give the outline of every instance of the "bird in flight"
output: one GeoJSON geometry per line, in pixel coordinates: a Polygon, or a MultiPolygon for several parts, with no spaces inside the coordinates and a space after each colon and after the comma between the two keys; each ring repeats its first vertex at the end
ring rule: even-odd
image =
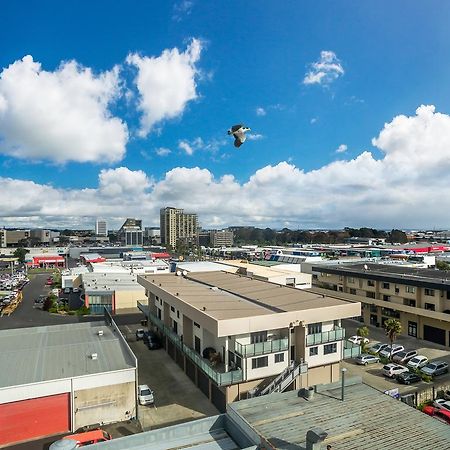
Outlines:
{"type": "Polygon", "coordinates": [[[238,148],[245,142],[246,138],[245,132],[250,131],[251,131],[251,129],[242,124],[238,124],[231,127],[228,131],[228,135],[233,135],[234,139],[235,138],[234,142],[234,146],[238,148]]]}

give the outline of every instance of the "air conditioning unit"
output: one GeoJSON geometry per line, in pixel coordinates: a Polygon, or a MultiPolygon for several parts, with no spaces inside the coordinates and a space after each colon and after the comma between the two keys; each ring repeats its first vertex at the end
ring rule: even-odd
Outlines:
{"type": "Polygon", "coordinates": [[[91,355],[91,359],[93,360],[97,360],[98,358],[98,354],[96,353],[92,353],[91,355]]]}

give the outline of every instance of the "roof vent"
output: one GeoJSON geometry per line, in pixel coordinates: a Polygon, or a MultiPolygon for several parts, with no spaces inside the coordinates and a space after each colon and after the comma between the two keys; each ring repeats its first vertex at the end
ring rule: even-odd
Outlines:
{"type": "Polygon", "coordinates": [[[98,354],[96,353],[92,353],[91,355],[91,359],[93,360],[97,360],[98,358],[98,354]]]}
{"type": "Polygon", "coordinates": [[[103,336],[104,333],[103,330],[98,330],[97,335],[99,336],[103,336]]]}
{"type": "Polygon", "coordinates": [[[203,311],[206,311],[206,307],[204,305],[202,308],[203,311]]]}

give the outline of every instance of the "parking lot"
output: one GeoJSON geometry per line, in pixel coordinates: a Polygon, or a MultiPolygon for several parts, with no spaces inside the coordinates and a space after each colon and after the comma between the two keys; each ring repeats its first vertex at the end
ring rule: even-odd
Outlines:
{"type": "MultiPolygon", "coordinates": [[[[348,370],[347,374],[351,376],[362,376],[363,382],[381,391],[398,388],[401,395],[423,390],[429,388],[432,383],[419,382],[412,385],[406,386],[399,383],[394,379],[390,379],[384,376],[382,372],[383,364],[379,363],[373,364],[366,366],[357,365],[353,359],[344,360],[341,365],[348,370]]],[[[399,336],[394,343],[402,345],[408,350],[417,350],[418,354],[426,356],[430,361],[435,360],[443,360],[450,364],[450,349],[443,346],[426,341],[407,336],[399,336]]],[[[368,326],[370,343],[380,342],[389,343],[384,330],[373,326],[368,326]]],[[[346,330],[347,337],[356,334],[356,330],[364,324],[351,320],[344,320],[343,325],[346,330]]],[[[435,386],[447,385],[450,386],[450,372],[437,377],[432,381],[435,386]]]]}
{"type": "Polygon", "coordinates": [[[129,344],[138,359],[138,372],[139,384],[146,384],[154,391],[155,401],[155,406],[139,406],[139,415],[141,424],[144,430],[154,429],[204,417],[220,414],[218,410],[208,400],[204,395],[192,382],[169,356],[164,349],[149,350],[142,340],[136,342],[135,330],[141,326],[135,325],[121,326],[121,330],[126,337],[129,344]]]}

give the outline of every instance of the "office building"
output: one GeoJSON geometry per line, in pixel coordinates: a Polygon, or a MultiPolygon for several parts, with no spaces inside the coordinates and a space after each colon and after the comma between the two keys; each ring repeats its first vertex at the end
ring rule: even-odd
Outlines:
{"type": "Polygon", "coordinates": [[[169,246],[174,249],[178,243],[182,243],[186,245],[198,245],[198,221],[197,214],[189,213],[184,213],[185,210],[171,207],[167,207],[160,210],[160,222],[161,244],[166,246],[169,246]]]}
{"type": "Polygon", "coordinates": [[[232,247],[234,242],[234,233],[231,231],[223,230],[217,231],[219,230],[213,230],[209,232],[210,236],[210,246],[213,247],[232,247]]]}
{"type": "Polygon", "coordinates": [[[24,241],[28,241],[31,234],[30,230],[16,230],[0,229],[0,247],[11,247],[20,245],[24,241]]]}
{"type": "Polygon", "coordinates": [[[123,225],[119,230],[118,234],[121,241],[126,247],[142,247],[143,243],[143,239],[142,220],[138,219],[127,218],[123,225]]]}
{"type": "Polygon", "coordinates": [[[105,220],[101,220],[99,218],[96,222],[95,228],[95,232],[96,236],[107,236],[107,224],[105,220]]]}

